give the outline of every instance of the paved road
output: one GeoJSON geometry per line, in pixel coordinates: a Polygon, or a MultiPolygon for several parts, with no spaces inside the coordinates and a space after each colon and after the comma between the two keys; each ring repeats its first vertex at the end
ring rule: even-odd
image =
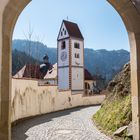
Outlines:
{"type": "Polygon", "coordinates": [[[111,140],[111,139],[103,134],[96,128],[91,119],[92,115],[99,109],[99,106],[94,106],[90,107],[82,108],[81,107],[64,111],[53,113],[48,114],[24,121],[13,127],[12,132],[12,140],[111,140]]]}

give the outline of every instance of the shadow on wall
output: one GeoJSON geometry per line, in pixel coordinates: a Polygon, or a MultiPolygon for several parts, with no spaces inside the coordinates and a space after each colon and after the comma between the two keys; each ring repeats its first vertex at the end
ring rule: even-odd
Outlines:
{"type": "Polygon", "coordinates": [[[24,140],[28,138],[28,136],[26,134],[27,131],[31,128],[37,125],[38,125],[48,122],[52,121],[53,119],[59,117],[68,115],[72,113],[73,112],[79,111],[80,110],[84,108],[87,108],[85,107],[76,107],[78,108],[69,109],[64,111],[54,112],[56,113],[51,113],[35,117],[31,119],[24,120],[20,122],[14,126],[12,128],[12,140],[24,140]]]}

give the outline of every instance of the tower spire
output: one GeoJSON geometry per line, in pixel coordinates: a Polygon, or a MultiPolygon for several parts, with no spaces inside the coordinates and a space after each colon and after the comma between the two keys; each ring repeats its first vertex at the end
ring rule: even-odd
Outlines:
{"type": "Polygon", "coordinates": [[[67,15],[67,21],[69,21],[69,17],[67,15]]]}

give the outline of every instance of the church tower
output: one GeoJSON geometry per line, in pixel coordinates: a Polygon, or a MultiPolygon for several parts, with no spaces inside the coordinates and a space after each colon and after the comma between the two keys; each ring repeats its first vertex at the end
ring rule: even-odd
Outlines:
{"type": "Polygon", "coordinates": [[[58,58],[58,89],[61,90],[70,90],[74,93],[78,93],[84,91],[84,39],[77,24],[75,23],[63,20],[59,33],[57,40],[58,58]]]}

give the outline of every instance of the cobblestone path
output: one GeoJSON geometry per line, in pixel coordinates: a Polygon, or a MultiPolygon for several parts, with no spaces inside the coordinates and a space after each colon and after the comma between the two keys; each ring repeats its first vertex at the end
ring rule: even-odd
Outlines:
{"type": "Polygon", "coordinates": [[[73,109],[62,111],[54,113],[47,114],[42,116],[35,117],[35,118],[23,121],[17,125],[12,128],[12,140],[110,140],[112,139],[108,137],[101,133],[94,125],[91,119],[92,115],[101,107],[98,106],[91,106],[93,107],[89,107],[81,108],[81,107],[73,109]]]}

